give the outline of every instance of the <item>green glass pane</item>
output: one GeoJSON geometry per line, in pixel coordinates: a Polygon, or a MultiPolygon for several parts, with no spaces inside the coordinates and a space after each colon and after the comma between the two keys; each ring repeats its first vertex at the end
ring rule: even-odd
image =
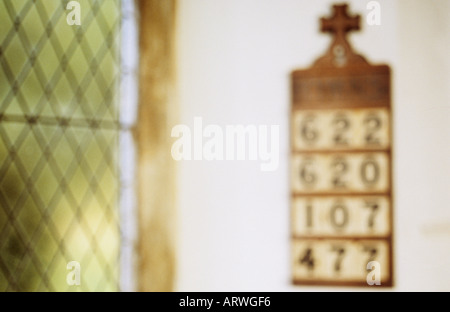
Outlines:
{"type": "Polygon", "coordinates": [[[0,32],[0,248],[0,291],[118,291],[120,234],[118,215],[119,180],[118,163],[118,144],[119,128],[111,128],[111,121],[116,122],[118,118],[120,64],[119,49],[120,0],[80,0],[82,25],[69,26],[66,21],[67,12],[64,1],[0,0],[0,18],[2,25],[0,32]],[[67,264],[72,261],[79,262],[81,270],[81,285],[67,284],[67,264]]]}

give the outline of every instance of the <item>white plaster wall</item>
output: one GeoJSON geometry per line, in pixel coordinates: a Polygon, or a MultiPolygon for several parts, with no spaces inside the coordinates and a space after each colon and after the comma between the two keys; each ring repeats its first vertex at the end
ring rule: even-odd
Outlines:
{"type": "MultiPolygon", "coordinates": [[[[185,161],[179,163],[178,196],[179,207],[178,260],[177,291],[287,291],[332,290],[337,288],[294,287],[290,285],[290,255],[288,166],[289,75],[293,69],[307,67],[328,47],[329,37],[319,33],[318,17],[330,14],[331,1],[283,0],[179,0],[178,24],[178,97],[181,110],[180,123],[192,126],[194,116],[201,116],[205,124],[255,124],[280,125],[280,166],[275,172],[261,172],[256,161],[185,161]]],[[[352,45],[373,63],[388,63],[393,69],[395,212],[395,240],[396,290],[450,290],[450,205],[450,73],[450,18],[450,1],[392,0],[381,1],[381,26],[369,26],[365,22],[367,0],[349,0],[351,12],[362,14],[362,31],[351,35],[352,45]]]]}
{"type": "Polygon", "coordinates": [[[395,127],[396,153],[396,229],[397,235],[396,248],[398,288],[402,290],[450,290],[450,108],[450,0],[433,1],[400,1],[397,21],[399,56],[396,66],[395,127]]]}

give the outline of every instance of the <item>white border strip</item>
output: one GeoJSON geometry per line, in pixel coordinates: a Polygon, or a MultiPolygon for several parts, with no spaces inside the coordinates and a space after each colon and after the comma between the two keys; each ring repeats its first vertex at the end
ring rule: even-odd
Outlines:
{"type": "Polygon", "coordinates": [[[120,192],[120,228],[121,232],[120,253],[120,290],[126,292],[137,291],[137,286],[136,269],[137,259],[136,255],[137,227],[136,182],[135,176],[136,168],[135,146],[132,134],[130,129],[135,123],[137,119],[138,97],[138,80],[137,75],[139,55],[138,42],[138,29],[137,22],[138,18],[134,0],[121,0],[122,11],[121,18],[121,46],[120,51],[121,57],[120,70],[121,74],[120,87],[120,99],[119,118],[121,125],[127,129],[120,132],[119,148],[120,192]]]}

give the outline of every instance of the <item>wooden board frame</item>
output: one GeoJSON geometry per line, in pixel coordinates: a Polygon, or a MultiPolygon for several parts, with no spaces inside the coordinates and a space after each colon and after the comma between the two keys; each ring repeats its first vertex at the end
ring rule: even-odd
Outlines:
{"type": "MultiPolygon", "coordinates": [[[[320,241],[347,240],[352,241],[365,240],[383,240],[388,242],[389,258],[389,271],[387,280],[382,280],[381,287],[392,287],[394,283],[393,252],[393,237],[394,233],[393,224],[393,207],[392,150],[393,142],[392,129],[391,90],[391,72],[388,65],[370,65],[362,56],[355,54],[346,39],[345,35],[348,30],[359,29],[359,18],[349,17],[346,12],[347,5],[333,5],[334,15],[327,22],[327,27],[324,27],[324,19],[322,19],[322,29],[332,32],[335,36],[328,52],[322,57],[317,60],[311,68],[293,71],[291,75],[291,119],[290,130],[291,158],[299,154],[328,154],[374,152],[385,152],[388,157],[388,171],[389,187],[387,191],[379,194],[368,192],[364,193],[351,191],[337,194],[319,193],[312,192],[300,193],[292,191],[291,198],[293,202],[296,197],[337,196],[383,195],[389,202],[389,231],[390,235],[382,237],[368,237],[331,235],[325,236],[302,236],[294,235],[294,230],[291,222],[292,244],[299,240],[315,240],[320,241]],[[294,142],[294,136],[300,134],[294,132],[294,117],[296,113],[305,110],[314,110],[319,114],[325,110],[337,110],[344,109],[351,110],[370,109],[372,108],[385,108],[388,112],[388,134],[389,146],[381,149],[359,149],[331,147],[326,149],[296,149],[294,142]],[[353,19],[352,28],[348,27],[343,30],[337,30],[330,25],[338,18],[345,20],[353,19]],[[344,55],[346,62],[336,63],[335,47],[340,47],[343,52],[340,56],[344,55]]],[[[366,279],[349,281],[335,280],[331,277],[328,279],[294,278],[294,269],[297,261],[293,258],[293,276],[292,283],[296,285],[345,286],[368,286],[366,279]]],[[[340,21],[336,27],[341,27],[345,23],[340,21]]],[[[293,216],[293,207],[291,207],[291,221],[293,216]]]]}

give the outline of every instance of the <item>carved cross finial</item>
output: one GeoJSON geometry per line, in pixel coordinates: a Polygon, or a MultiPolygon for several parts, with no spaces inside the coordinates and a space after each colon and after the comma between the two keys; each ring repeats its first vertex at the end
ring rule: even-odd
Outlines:
{"type": "Polygon", "coordinates": [[[329,18],[321,18],[321,32],[330,32],[334,33],[338,37],[345,39],[346,33],[352,30],[360,30],[360,15],[353,16],[349,16],[347,12],[347,4],[341,5],[333,5],[333,16],[329,18]]]}
{"type": "Polygon", "coordinates": [[[323,58],[318,60],[319,65],[320,63],[326,64],[331,61],[332,66],[342,67],[348,65],[349,63],[362,62],[366,62],[361,56],[357,55],[352,51],[351,47],[346,38],[347,33],[353,30],[360,30],[360,15],[350,16],[347,11],[347,4],[341,4],[339,5],[333,5],[333,13],[331,17],[327,18],[321,18],[321,32],[329,32],[335,35],[334,37],[327,55],[323,58]]]}

